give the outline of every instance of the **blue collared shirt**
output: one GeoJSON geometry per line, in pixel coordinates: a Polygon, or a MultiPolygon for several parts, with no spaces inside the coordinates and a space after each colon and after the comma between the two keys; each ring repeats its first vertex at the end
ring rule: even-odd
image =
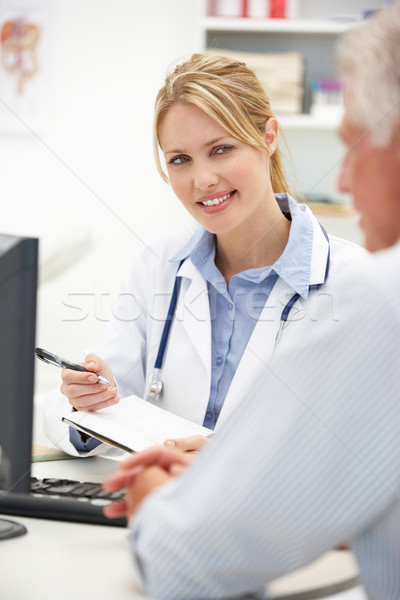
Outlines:
{"type": "Polygon", "coordinates": [[[276,198],[282,212],[290,214],[292,220],[288,242],[283,253],[273,265],[244,271],[233,276],[228,287],[223,276],[215,265],[215,235],[200,227],[185,247],[171,260],[176,261],[190,257],[191,261],[207,282],[209,298],[212,334],[212,359],[210,396],[203,424],[210,429],[214,429],[230,386],[244,351],[263,308],[279,276],[297,293],[305,299],[308,295],[312,255],[313,225],[310,217],[288,194],[275,194],[276,198]]]}

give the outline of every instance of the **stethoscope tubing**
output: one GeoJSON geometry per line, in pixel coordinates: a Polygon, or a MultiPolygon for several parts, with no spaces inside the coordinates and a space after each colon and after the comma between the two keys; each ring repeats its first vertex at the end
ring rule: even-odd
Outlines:
{"type": "MultiPolygon", "coordinates": [[[[176,307],[181,282],[181,278],[176,275],[173,290],[166,320],[164,326],[157,355],[154,367],[154,369],[161,369],[168,339],[170,330],[176,307]]],[[[179,265],[177,274],[183,262],[183,259],[179,265]]]]}

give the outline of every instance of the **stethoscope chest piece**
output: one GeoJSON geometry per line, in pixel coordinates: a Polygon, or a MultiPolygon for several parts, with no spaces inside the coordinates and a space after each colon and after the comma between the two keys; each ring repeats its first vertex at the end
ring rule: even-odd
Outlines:
{"type": "Polygon", "coordinates": [[[146,400],[159,400],[161,395],[163,385],[161,379],[161,369],[154,368],[150,374],[149,379],[146,396],[145,397],[146,400]]]}

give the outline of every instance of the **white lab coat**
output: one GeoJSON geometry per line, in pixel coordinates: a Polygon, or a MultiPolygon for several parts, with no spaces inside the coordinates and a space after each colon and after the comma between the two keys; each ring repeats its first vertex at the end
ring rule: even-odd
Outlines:
{"type": "MultiPolygon", "coordinates": [[[[147,383],[155,361],[179,263],[170,261],[193,235],[193,228],[163,234],[154,244],[143,249],[135,261],[121,288],[118,301],[114,308],[113,316],[106,328],[102,342],[96,352],[106,360],[113,369],[121,398],[134,393],[144,398],[147,383]]],[[[190,259],[186,259],[179,270],[182,281],[174,319],[170,332],[162,371],[163,391],[160,401],[153,401],[163,408],[202,425],[208,402],[211,378],[211,327],[207,283],[190,259]]],[[[236,371],[219,417],[216,429],[222,424],[237,405],[251,395],[253,385],[271,358],[283,308],[296,292],[279,277],[263,309],[236,371]]],[[[357,260],[365,253],[361,248],[350,242],[330,236],[330,267],[327,282],[320,290],[311,291],[306,299],[299,299],[294,306],[276,352],[291,345],[303,345],[312,327],[329,328],[340,316],[340,299],[335,290],[336,276],[344,262],[357,260]]],[[[77,451],[69,441],[68,427],[61,422],[61,417],[72,410],[62,393],[57,393],[47,400],[45,411],[45,430],[50,439],[64,451],[76,455],[77,451]]],[[[310,285],[320,284],[324,282],[329,246],[318,222],[307,206],[301,207],[310,213],[313,224],[313,240],[310,285]]],[[[88,454],[103,453],[107,447],[101,445],[88,454]]]]}

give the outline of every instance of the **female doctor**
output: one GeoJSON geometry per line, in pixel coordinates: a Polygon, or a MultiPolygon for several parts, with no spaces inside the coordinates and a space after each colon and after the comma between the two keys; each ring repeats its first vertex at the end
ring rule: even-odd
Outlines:
{"type": "MultiPolygon", "coordinates": [[[[107,378],[112,386],[99,384],[95,375],[63,369],[61,392],[49,399],[46,406],[46,431],[51,440],[68,453],[85,455],[105,452],[105,445],[69,429],[60,419],[69,410],[96,410],[113,405],[122,397],[133,394],[143,397],[163,408],[212,429],[218,428],[239,402],[246,402],[261,371],[267,368],[269,358],[284,345],[305,344],[311,327],[332,327],[340,315],[339,299],[335,293],[335,278],[343,262],[356,259],[363,251],[349,242],[328,236],[307,207],[289,196],[278,143],[278,123],[272,113],[268,99],[256,76],[245,64],[226,57],[195,54],[168,74],[155,102],[154,138],[156,162],[162,177],[171,184],[173,191],[199,225],[198,229],[167,232],[141,251],[122,286],[118,302],[97,352],[86,357],[85,367],[107,378]],[[160,154],[165,162],[167,174],[163,171],[160,154]]],[[[178,441],[185,450],[197,448],[196,440],[178,441]]]]}

